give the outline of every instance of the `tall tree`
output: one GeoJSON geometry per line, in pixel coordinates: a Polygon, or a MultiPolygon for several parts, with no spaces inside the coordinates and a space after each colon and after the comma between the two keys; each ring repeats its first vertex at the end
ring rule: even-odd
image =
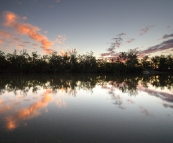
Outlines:
{"type": "Polygon", "coordinates": [[[155,70],[158,68],[159,60],[160,59],[159,56],[155,56],[151,58],[151,61],[153,65],[155,70]]]}

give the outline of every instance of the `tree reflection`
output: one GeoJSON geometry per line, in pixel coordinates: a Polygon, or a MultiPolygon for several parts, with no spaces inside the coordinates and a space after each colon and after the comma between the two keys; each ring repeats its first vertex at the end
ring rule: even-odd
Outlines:
{"type": "Polygon", "coordinates": [[[167,87],[169,90],[173,90],[173,76],[167,75],[148,75],[142,76],[138,75],[128,76],[122,76],[106,75],[102,76],[94,75],[59,75],[55,76],[47,75],[32,75],[28,76],[20,75],[1,75],[0,78],[1,78],[0,85],[0,94],[3,94],[5,91],[10,92],[14,92],[15,96],[17,93],[17,91],[20,91],[20,94],[24,95],[28,95],[27,94],[30,89],[34,93],[41,89],[39,88],[48,89],[52,89],[52,93],[57,93],[59,90],[69,94],[69,95],[76,96],[78,90],[84,90],[89,91],[92,93],[96,85],[98,85],[102,87],[103,88],[105,88],[110,85],[112,90],[118,89],[122,91],[124,93],[128,93],[131,97],[133,94],[133,96],[138,94],[138,86],[140,83],[143,87],[148,88],[148,84],[150,83],[153,87],[163,89],[167,87]]]}

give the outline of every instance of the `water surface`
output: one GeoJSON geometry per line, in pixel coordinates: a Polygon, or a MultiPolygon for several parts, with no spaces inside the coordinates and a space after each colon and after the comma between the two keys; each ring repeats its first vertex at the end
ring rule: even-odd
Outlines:
{"type": "Polygon", "coordinates": [[[80,75],[76,76],[72,75],[46,76],[11,76],[1,75],[0,86],[0,142],[5,143],[24,143],[22,142],[29,143],[49,142],[56,143],[93,143],[136,142],[144,143],[148,142],[165,142],[169,143],[173,142],[173,76],[166,75],[164,76],[118,76],[80,75]]]}

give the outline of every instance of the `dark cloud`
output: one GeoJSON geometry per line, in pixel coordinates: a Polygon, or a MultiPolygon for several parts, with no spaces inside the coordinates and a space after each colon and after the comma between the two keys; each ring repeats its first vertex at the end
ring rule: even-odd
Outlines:
{"type": "Polygon", "coordinates": [[[106,50],[109,51],[110,51],[110,52],[114,50],[115,50],[115,46],[112,46],[106,50]]]}
{"type": "Polygon", "coordinates": [[[105,57],[109,59],[109,58],[112,59],[116,59],[119,55],[121,53],[116,53],[115,51],[111,51],[107,53],[101,53],[100,55],[103,57],[105,57]],[[110,57],[107,57],[108,56],[110,57]]]}
{"type": "Polygon", "coordinates": [[[136,39],[131,38],[133,39],[130,39],[126,42],[129,43],[130,43],[136,39]]]}
{"type": "Polygon", "coordinates": [[[120,36],[126,36],[126,34],[125,33],[121,33],[121,34],[118,35],[120,36]]]}
{"type": "Polygon", "coordinates": [[[173,34],[169,34],[171,35],[164,35],[163,38],[164,39],[168,38],[173,37],[173,34]]]}
{"type": "Polygon", "coordinates": [[[22,42],[25,44],[29,44],[31,42],[22,42]]]}
{"type": "Polygon", "coordinates": [[[142,36],[147,33],[150,29],[151,29],[156,25],[150,25],[152,26],[148,26],[142,29],[141,28],[140,35],[141,36],[142,36]]]}
{"type": "Polygon", "coordinates": [[[19,39],[15,37],[14,39],[13,37],[14,40],[19,41],[19,39]]]}
{"type": "Polygon", "coordinates": [[[111,54],[109,53],[103,53],[99,54],[103,57],[105,56],[109,56],[111,54]]]}
{"type": "Polygon", "coordinates": [[[33,46],[40,46],[37,44],[33,44],[33,46]]]}
{"type": "Polygon", "coordinates": [[[140,52],[140,53],[144,54],[148,54],[160,51],[165,50],[172,49],[173,47],[173,39],[172,39],[165,41],[157,45],[150,47],[147,49],[140,52]]]}
{"type": "MultiPolygon", "coordinates": [[[[173,39],[169,39],[169,40],[163,42],[159,44],[148,48],[149,49],[143,50],[138,52],[138,56],[141,58],[145,56],[145,55],[149,55],[149,54],[157,52],[166,50],[170,50],[173,51],[173,39]]],[[[112,44],[110,47],[110,48],[107,49],[108,53],[105,53],[99,54],[104,57],[105,56],[110,56],[110,55],[113,57],[110,57],[116,59],[119,55],[121,53],[115,53],[114,49],[116,48],[113,44],[115,44],[117,43],[112,43],[112,44]],[[114,53],[110,53],[113,52],[114,52],[114,53]]],[[[135,39],[131,39],[130,38],[129,43],[133,41],[135,39]]],[[[169,35],[168,35],[169,37],[171,36],[169,35]]]]}

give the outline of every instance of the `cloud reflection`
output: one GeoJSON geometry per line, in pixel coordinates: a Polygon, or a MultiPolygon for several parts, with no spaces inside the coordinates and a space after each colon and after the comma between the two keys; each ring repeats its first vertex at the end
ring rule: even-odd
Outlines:
{"type": "Polygon", "coordinates": [[[35,117],[35,116],[39,115],[39,110],[47,106],[48,104],[52,99],[50,95],[50,93],[53,91],[49,90],[45,90],[47,91],[43,94],[43,97],[39,102],[31,104],[29,108],[23,109],[20,110],[13,115],[9,117],[7,117],[6,121],[6,125],[7,129],[11,130],[17,128],[15,127],[19,126],[19,122],[20,120],[24,120],[35,117]]]}
{"type": "Polygon", "coordinates": [[[169,102],[173,102],[173,94],[164,92],[163,91],[159,91],[152,89],[145,88],[139,87],[139,90],[146,92],[150,95],[161,98],[163,100],[169,102]]]}
{"type": "Polygon", "coordinates": [[[173,105],[165,103],[161,104],[166,108],[168,108],[168,107],[173,109],[173,105]]]}
{"type": "Polygon", "coordinates": [[[147,116],[151,116],[154,117],[154,115],[148,111],[148,110],[143,107],[140,106],[141,113],[147,116]]]}

